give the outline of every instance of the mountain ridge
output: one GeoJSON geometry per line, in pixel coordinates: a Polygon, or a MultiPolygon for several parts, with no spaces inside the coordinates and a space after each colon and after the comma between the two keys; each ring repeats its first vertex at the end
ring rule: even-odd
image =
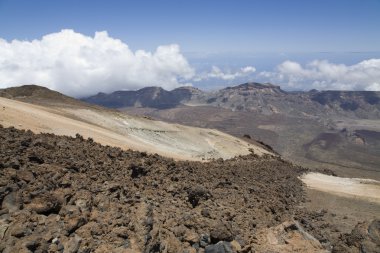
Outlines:
{"type": "Polygon", "coordinates": [[[282,90],[280,86],[267,83],[248,82],[235,86],[227,87],[219,90],[206,92],[197,88],[181,87],[168,91],[159,87],[149,87],[134,91],[118,91],[108,94],[103,93],[85,98],[81,100],[91,103],[113,108],[134,107],[146,107],[160,109],[168,109],[177,107],[183,105],[202,105],[220,107],[237,111],[253,111],[261,113],[265,115],[280,113],[294,114],[298,115],[305,114],[311,114],[313,110],[320,114],[333,113],[339,115],[344,115],[351,114],[357,117],[370,118],[376,118],[380,117],[380,92],[368,91],[340,91],[336,90],[316,91],[318,90],[290,92],[282,90]],[[157,88],[159,91],[157,95],[157,88]]]}

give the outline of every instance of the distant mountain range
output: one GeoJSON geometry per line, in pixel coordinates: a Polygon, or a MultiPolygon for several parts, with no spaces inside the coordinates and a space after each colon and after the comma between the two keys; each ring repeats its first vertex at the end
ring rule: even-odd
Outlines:
{"type": "Polygon", "coordinates": [[[359,118],[380,118],[380,92],[366,91],[321,91],[313,90],[306,92],[286,92],[279,87],[271,84],[251,83],[245,83],[240,85],[211,92],[206,92],[193,87],[182,87],[169,91],[165,90],[160,87],[148,87],[135,91],[116,91],[109,94],[101,93],[81,100],[91,103],[113,108],[136,107],[146,107],[160,109],[167,109],[177,107],[181,105],[201,106],[211,106],[220,107],[237,111],[245,111],[258,112],[265,115],[280,113],[284,113],[293,115],[310,114],[330,114],[355,116],[359,118]]]}
{"type": "Polygon", "coordinates": [[[148,87],[135,91],[116,91],[110,94],[100,93],[94,96],[84,98],[81,100],[91,103],[113,108],[132,107],[130,106],[139,107],[147,107],[164,109],[168,108],[172,108],[177,106],[184,102],[189,101],[197,94],[204,94],[201,90],[191,87],[182,87],[175,89],[171,91],[168,91],[160,87],[148,87]]]}

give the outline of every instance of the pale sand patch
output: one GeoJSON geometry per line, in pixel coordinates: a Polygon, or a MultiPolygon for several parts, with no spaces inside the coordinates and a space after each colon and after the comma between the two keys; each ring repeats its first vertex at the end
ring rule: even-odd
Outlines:
{"type": "Polygon", "coordinates": [[[380,203],[380,181],[370,179],[352,178],[346,178],[331,176],[319,173],[308,173],[301,176],[300,179],[306,184],[308,188],[321,191],[343,196],[356,198],[366,200],[371,202],[380,203]]]}
{"type": "Polygon", "coordinates": [[[206,129],[166,123],[127,115],[113,111],[82,108],[77,109],[56,107],[45,107],[4,98],[0,98],[0,124],[6,127],[13,126],[19,129],[28,129],[38,133],[42,132],[73,136],[78,133],[86,138],[90,137],[101,144],[120,147],[124,149],[130,149],[152,153],[157,153],[161,155],[178,159],[199,160],[217,158],[231,158],[238,155],[245,155],[250,153],[249,149],[253,149],[256,154],[260,155],[270,153],[262,148],[254,145],[232,136],[213,129],[206,129]]]}
{"type": "Polygon", "coordinates": [[[258,125],[257,128],[265,130],[273,131],[277,131],[281,130],[282,126],[276,125],[258,125]]]}
{"type": "Polygon", "coordinates": [[[351,131],[358,130],[380,131],[380,120],[376,119],[377,120],[362,119],[358,120],[352,119],[338,119],[334,121],[338,129],[341,129],[346,128],[346,129],[351,131]]]}

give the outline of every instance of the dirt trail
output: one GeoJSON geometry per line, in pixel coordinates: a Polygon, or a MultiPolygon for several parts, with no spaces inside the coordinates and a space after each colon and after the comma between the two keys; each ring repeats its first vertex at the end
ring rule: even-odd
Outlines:
{"type": "Polygon", "coordinates": [[[204,160],[216,158],[222,158],[226,159],[239,155],[244,155],[249,154],[251,148],[256,154],[261,155],[269,152],[259,147],[213,129],[204,129],[173,124],[136,117],[129,116],[121,113],[91,109],[55,107],[46,107],[3,98],[0,98],[0,124],[7,126],[13,126],[19,129],[29,129],[37,133],[45,132],[60,135],[74,136],[77,132],[86,138],[90,137],[102,144],[152,153],[157,153],[164,156],[187,160],[204,160]]]}
{"type": "Polygon", "coordinates": [[[349,197],[366,200],[371,202],[380,203],[380,181],[373,180],[369,179],[351,178],[345,178],[327,175],[319,173],[309,173],[299,177],[309,188],[342,196],[349,197]]]}

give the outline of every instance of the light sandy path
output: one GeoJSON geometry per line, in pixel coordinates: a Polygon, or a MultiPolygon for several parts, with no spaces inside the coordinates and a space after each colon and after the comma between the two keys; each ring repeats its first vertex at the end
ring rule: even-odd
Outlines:
{"type": "Polygon", "coordinates": [[[86,138],[91,137],[96,141],[105,145],[116,146],[125,149],[130,149],[152,153],[157,153],[161,155],[178,159],[199,160],[215,158],[222,158],[226,159],[239,155],[244,155],[250,153],[249,149],[253,149],[256,154],[261,155],[269,152],[259,147],[232,136],[213,129],[205,129],[173,124],[131,116],[116,112],[104,110],[98,110],[86,108],[45,107],[4,98],[0,98],[0,124],[6,127],[13,126],[19,129],[29,129],[37,133],[43,132],[61,135],[75,136],[77,132],[86,138]]]}
{"type": "Polygon", "coordinates": [[[372,202],[380,203],[380,181],[370,179],[350,178],[346,178],[331,176],[319,173],[307,173],[299,178],[306,184],[308,188],[330,193],[346,197],[350,197],[365,200],[372,202]]]}

